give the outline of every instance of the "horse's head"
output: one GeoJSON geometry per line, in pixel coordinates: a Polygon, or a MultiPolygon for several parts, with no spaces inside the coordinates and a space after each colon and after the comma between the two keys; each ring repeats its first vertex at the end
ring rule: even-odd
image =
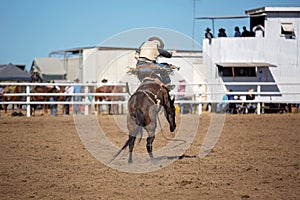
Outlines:
{"type": "Polygon", "coordinates": [[[164,87],[164,91],[163,93],[164,97],[164,102],[163,104],[165,116],[169,123],[170,127],[170,132],[174,132],[175,128],[176,130],[175,113],[175,107],[174,103],[175,99],[170,97],[169,91],[168,89],[164,87]]]}

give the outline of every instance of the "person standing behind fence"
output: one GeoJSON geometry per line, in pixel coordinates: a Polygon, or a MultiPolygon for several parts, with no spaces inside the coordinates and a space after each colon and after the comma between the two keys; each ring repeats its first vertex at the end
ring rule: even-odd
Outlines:
{"type": "Polygon", "coordinates": [[[219,113],[226,113],[228,109],[228,101],[227,103],[228,99],[228,97],[225,93],[222,98],[222,102],[218,103],[217,102],[216,108],[216,112],[219,113]]]}
{"type": "MultiPolygon", "coordinates": [[[[255,113],[256,107],[256,103],[248,103],[246,104],[247,112],[248,113],[255,113]]],[[[255,90],[251,88],[251,89],[248,90],[249,94],[246,95],[246,100],[253,100],[255,99],[255,95],[251,93],[255,92],[253,91],[255,90]]]]}
{"type": "MultiPolygon", "coordinates": [[[[179,84],[180,83],[178,86],[177,91],[179,93],[181,93],[177,95],[177,99],[180,100],[184,100],[185,98],[185,94],[184,94],[186,90],[186,81],[184,80],[179,80],[179,84]]],[[[180,113],[183,114],[184,114],[184,104],[182,103],[179,104],[180,108],[180,113]]]]}
{"type": "Polygon", "coordinates": [[[39,70],[35,69],[34,68],[33,73],[31,76],[31,82],[36,83],[42,83],[43,81],[43,80],[38,72],[38,71],[39,70]]]}
{"type": "Polygon", "coordinates": [[[4,94],[4,90],[3,86],[0,86],[0,110],[3,110],[2,103],[3,100],[2,99],[4,94]]]}
{"type": "MultiPolygon", "coordinates": [[[[83,97],[75,95],[73,98],[73,99],[75,103],[74,105],[73,103],[73,113],[76,114],[81,114],[81,105],[76,103],[79,102],[83,99],[81,98],[83,97]]],[[[77,84],[79,83],[79,81],[78,77],[75,81],[74,90],[74,94],[78,93],[82,93],[82,86],[77,84]]]]}
{"type": "MultiPolygon", "coordinates": [[[[68,85],[67,87],[66,85],[65,92],[63,93],[68,94],[72,94],[74,91],[74,87],[72,85],[68,85]]],[[[65,111],[65,115],[67,115],[67,117],[70,113],[70,104],[66,104],[64,105],[65,111]]],[[[69,102],[70,102],[72,98],[72,96],[66,96],[66,100],[64,101],[69,102]]]]}
{"type": "MultiPolygon", "coordinates": [[[[57,111],[57,106],[59,105],[55,104],[50,104],[50,116],[57,116],[58,112],[57,111]]],[[[49,99],[49,101],[53,102],[58,100],[58,96],[51,96],[49,99]]],[[[55,87],[58,92],[60,89],[60,87],[56,85],[55,86],[51,85],[52,86],[48,86],[48,88],[52,88],[55,87]]],[[[55,81],[51,81],[51,83],[55,83],[55,81]]]]}

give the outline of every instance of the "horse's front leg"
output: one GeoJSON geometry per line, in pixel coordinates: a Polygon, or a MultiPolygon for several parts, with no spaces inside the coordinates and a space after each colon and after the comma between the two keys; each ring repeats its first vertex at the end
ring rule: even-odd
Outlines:
{"type": "Polygon", "coordinates": [[[152,149],[152,144],[155,138],[155,137],[154,133],[153,135],[148,137],[147,140],[147,142],[146,147],[150,158],[152,159],[153,158],[152,149]]]}

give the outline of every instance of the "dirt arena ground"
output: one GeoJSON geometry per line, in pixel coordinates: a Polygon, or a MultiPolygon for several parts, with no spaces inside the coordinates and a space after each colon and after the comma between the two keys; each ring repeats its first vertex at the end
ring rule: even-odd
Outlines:
{"type": "MultiPolygon", "coordinates": [[[[202,160],[198,156],[201,143],[208,129],[211,114],[201,114],[198,132],[192,144],[186,152],[185,157],[160,170],[149,173],[139,174],[121,172],[106,166],[94,158],[83,145],[76,131],[73,118],[64,116],[52,117],[47,116],[23,117],[0,116],[0,180],[0,199],[156,199],[293,199],[300,199],[300,114],[227,115],[222,133],[213,151],[202,160]]],[[[98,116],[99,123],[108,131],[109,136],[120,146],[125,142],[126,136],[117,132],[121,132],[112,121],[112,116],[98,116]]],[[[164,142],[164,138],[158,136],[153,144],[157,145],[164,142]]],[[[143,141],[137,145],[136,151],[144,149],[143,141]]]]}

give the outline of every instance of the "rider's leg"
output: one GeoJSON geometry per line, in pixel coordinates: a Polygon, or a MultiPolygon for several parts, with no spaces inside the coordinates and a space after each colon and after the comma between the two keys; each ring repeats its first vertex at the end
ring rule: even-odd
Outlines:
{"type": "Polygon", "coordinates": [[[159,74],[161,78],[161,80],[165,86],[171,90],[174,89],[175,86],[173,85],[171,85],[171,80],[168,72],[165,68],[169,67],[169,65],[165,63],[159,63],[155,64],[159,67],[156,71],[158,75],[159,74]]]}

